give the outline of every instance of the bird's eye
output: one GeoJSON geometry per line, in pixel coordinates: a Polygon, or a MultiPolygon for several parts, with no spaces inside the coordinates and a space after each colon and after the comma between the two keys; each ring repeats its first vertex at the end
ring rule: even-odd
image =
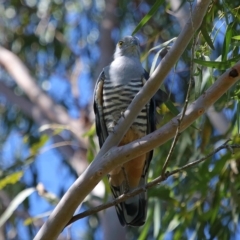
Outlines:
{"type": "Polygon", "coordinates": [[[120,48],[123,44],[123,41],[119,41],[118,44],[120,48]]]}

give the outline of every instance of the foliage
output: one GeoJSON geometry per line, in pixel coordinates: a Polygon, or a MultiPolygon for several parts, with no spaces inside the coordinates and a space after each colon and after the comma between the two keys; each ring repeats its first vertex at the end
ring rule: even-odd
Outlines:
{"type": "MultiPolygon", "coordinates": [[[[102,53],[99,45],[101,34],[101,23],[107,1],[45,0],[7,1],[3,0],[0,9],[0,15],[4,17],[0,24],[0,30],[5,33],[0,36],[0,44],[20,57],[36,80],[38,85],[56,102],[64,106],[72,118],[83,119],[83,109],[88,113],[88,105],[91,101],[90,91],[85,95],[85,88],[91,88],[89,82],[93,83],[94,69],[102,53]],[[80,58],[83,66],[77,80],[77,85],[71,80],[73,72],[80,58]],[[76,95],[71,86],[78,86],[81,93],[76,95]]],[[[239,183],[240,160],[239,151],[235,150],[234,156],[230,151],[223,151],[207,161],[194,168],[173,176],[159,186],[148,191],[149,205],[147,223],[142,227],[137,229],[127,228],[127,235],[129,239],[191,239],[233,239],[239,236],[240,188],[239,183]]],[[[161,118],[158,128],[166,123],[181,110],[184,103],[191,72],[191,62],[193,65],[194,84],[191,90],[190,102],[200,96],[214,82],[217,77],[239,60],[239,1],[226,0],[221,2],[213,1],[201,27],[195,35],[196,45],[191,44],[165,81],[163,89],[171,95],[167,102],[159,107],[158,111],[161,118]],[[194,57],[190,54],[194,47],[194,57]]],[[[32,205],[25,198],[33,192],[42,176],[36,160],[45,146],[52,143],[54,134],[47,136],[38,132],[38,124],[21,110],[20,104],[12,104],[1,91],[0,104],[0,132],[2,149],[0,157],[0,188],[13,202],[17,194],[25,193],[5,220],[13,214],[5,226],[6,237],[8,229],[19,229],[18,221],[22,217],[13,213],[22,201],[24,210],[30,212],[32,205]],[[8,142],[15,146],[10,149],[11,157],[3,154],[8,142]],[[18,137],[17,144],[14,144],[13,135],[18,137]],[[23,172],[23,178],[19,181],[23,172]]],[[[170,14],[171,6],[168,1],[120,1],[116,8],[119,29],[112,29],[113,42],[117,40],[123,35],[135,33],[143,44],[142,55],[143,63],[148,70],[156,66],[173,43],[163,44],[178,35],[180,31],[178,20],[170,14]]],[[[217,102],[207,114],[197,120],[194,125],[182,133],[174,150],[169,167],[169,171],[204,156],[213,151],[216,146],[230,137],[234,143],[239,143],[239,84],[237,84],[217,102]]],[[[160,175],[163,163],[169,151],[171,141],[156,150],[150,167],[149,181],[160,175]]],[[[89,140],[86,158],[91,163],[98,149],[94,136],[94,126],[90,124],[86,128],[84,138],[89,140]]],[[[6,84],[16,95],[29,100],[5,70],[0,67],[1,77],[0,81],[6,84]]],[[[94,239],[94,233],[102,229],[101,218],[93,216],[87,222],[88,230],[81,234],[90,239],[94,239]]],[[[107,200],[107,195],[110,191],[107,181],[104,179],[105,193],[100,196],[90,195],[84,207],[89,208],[107,200]]],[[[77,169],[73,169],[69,162],[58,152],[53,152],[58,156],[61,168],[68,169],[69,176],[76,177],[77,169]]],[[[30,240],[38,228],[26,216],[27,222],[27,235],[30,240]]],[[[74,145],[77,141],[65,130],[57,133],[66,141],[70,140],[74,145]]],[[[61,185],[55,194],[61,197],[66,189],[62,179],[58,179],[56,184],[61,185]]],[[[0,203],[1,217],[8,206],[0,203]]],[[[191,16],[190,2],[186,2],[188,16],[191,16]]],[[[46,210],[51,210],[55,202],[46,206],[46,210]]],[[[183,2],[179,10],[185,10],[183,2]]],[[[81,149],[78,143],[74,151],[81,149]]]]}

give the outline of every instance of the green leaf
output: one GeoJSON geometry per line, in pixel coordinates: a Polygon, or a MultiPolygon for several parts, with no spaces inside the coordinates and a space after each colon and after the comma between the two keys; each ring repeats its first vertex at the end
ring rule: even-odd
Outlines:
{"type": "Polygon", "coordinates": [[[173,115],[175,116],[179,114],[179,111],[169,99],[168,101],[167,101],[164,103],[173,115]]]}
{"type": "Polygon", "coordinates": [[[153,228],[154,226],[153,233],[155,239],[156,239],[159,233],[161,225],[160,212],[161,212],[160,209],[160,203],[159,199],[156,198],[155,200],[154,207],[154,211],[153,216],[154,220],[154,224],[153,228]]]}
{"type": "Polygon", "coordinates": [[[82,137],[86,137],[95,136],[96,131],[96,127],[94,123],[89,130],[82,135],[82,137]]]}
{"type": "Polygon", "coordinates": [[[240,60],[240,56],[237,56],[237,57],[230,59],[226,61],[219,62],[213,61],[207,61],[199,59],[193,59],[193,63],[194,62],[200,65],[208,67],[215,68],[221,70],[225,70],[231,67],[236,64],[237,61],[240,60]]]}
{"type": "Polygon", "coordinates": [[[149,196],[151,197],[158,198],[160,200],[166,201],[174,205],[178,205],[178,201],[171,196],[171,189],[167,188],[169,187],[163,186],[158,187],[160,188],[154,189],[149,189],[149,196]]]}
{"type": "Polygon", "coordinates": [[[232,37],[232,39],[236,40],[240,40],[240,35],[239,35],[232,37]]]}
{"type": "Polygon", "coordinates": [[[15,197],[7,208],[1,216],[0,219],[0,227],[10,218],[13,213],[22,202],[29,196],[34,192],[37,190],[34,188],[29,188],[22,191],[15,197]]]}
{"type": "Polygon", "coordinates": [[[34,221],[47,217],[51,214],[52,211],[48,211],[48,212],[43,213],[36,216],[27,218],[24,222],[24,225],[29,225],[34,223],[34,221]]]}
{"type": "Polygon", "coordinates": [[[164,2],[164,0],[159,0],[155,2],[155,3],[150,10],[140,22],[137,26],[132,33],[132,35],[134,35],[149,21],[153,16],[159,8],[161,4],[162,5],[164,2]]]}
{"type": "Polygon", "coordinates": [[[19,171],[14,173],[13,173],[7,176],[0,180],[0,190],[4,188],[6,185],[10,184],[14,184],[19,181],[19,180],[23,175],[23,171],[19,171]]]}
{"type": "Polygon", "coordinates": [[[38,153],[40,148],[44,146],[49,139],[49,136],[45,134],[44,134],[40,137],[39,141],[35,142],[37,143],[32,144],[31,148],[31,152],[32,154],[36,154],[38,153]]]}
{"type": "Polygon", "coordinates": [[[203,36],[205,40],[210,47],[211,48],[214,50],[215,50],[212,40],[209,35],[207,29],[206,31],[206,27],[202,26],[201,29],[200,29],[203,36]]]}
{"type": "Polygon", "coordinates": [[[57,205],[59,202],[59,198],[54,194],[50,192],[45,192],[40,194],[38,194],[42,197],[48,202],[53,205],[57,205]]]}
{"type": "Polygon", "coordinates": [[[156,67],[157,61],[159,57],[159,56],[164,49],[165,51],[164,47],[163,49],[160,49],[155,55],[153,59],[150,71],[150,75],[153,73],[156,67]]]}
{"type": "Polygon", "coordinates": [[[230,46],[231,41],[233,32],[233,24],[229,24],[227,27],[227,28],[223,44],[222,51],[222,61],[226,61],[227,60],[227,56],[229,52],[230,46]]]}
{"type": "Polygon", "coordinates": [[[162,52],[168,50],[166,49],[170,49],[169,44],[175,41],[178,38],[174,38],[170,39],[170,40],[163,43],[149,50],[148,54],[153,51],[154,51],[158,49],[160,49],[155,55],[153,61],[152,60],[152,65],[150,71],[150,77],[154,71],[156,67],[157,61],[159,57],[162,52]]]}
{"type": "Polygon", "coordinates": [[[143,240],[147,239],[147,236],[152,225],[152,221],[153,211],[151,208],[147,217],[147,221],[143,227],[143,230],[142,228],[141,233],[138,239],[139,240],[143,240]]]}
{"type": "Polygon", "coordinates": [[[240,128],[239,124],[240,126],[240,120],[239,122],[240,119],[239,118],[240,114],[239,116],[240,112],[240,105],[238,100],[237,102],[237,130],[239,135],[240,132],[240,128]]]}
{"type": "Polygon", "coordinates": [[[54,130],[54,134],[53,132],[54,135],[61,133],[64,130],[69,130],[69,129],[66,125],[56,124],[46,124],[42,125],[39,129],[39,132],[43,132],[49,129],[54,130]]]}
{"type": "Polygon", "coordinates": [[[171,221],[169,224],[167,229],[166,232],[170,232],[177,228],[180,223],[179,219],[178,221],[178,216],[176,215],[171,221]]]}

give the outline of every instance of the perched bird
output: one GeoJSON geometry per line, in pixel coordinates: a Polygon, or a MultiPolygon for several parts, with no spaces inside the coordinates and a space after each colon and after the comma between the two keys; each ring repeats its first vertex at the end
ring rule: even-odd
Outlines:
{"type": "MultiPolygon", "coordinates": [[[[96,117],[96,130],[101,148],[108,135],[113,130],[119,119],[135,96],[144,85],[148,78],[148,74],[141,65],[140,58],[140,48],[138,39],[131,36],[127,36],[117,43],[116,49],[114,55],[114,59],[109,66],[105,67],[101,73],[96,83],[94,94],[94,110],[96,117]]],[[[115,198],[135,188],[146,184],[149,165],[153,155],[153,151],[150,151],[112,170],[108,175],[112,193],[115,198]]],[[[144,192],[116,205],[116,209],[119,220],[122,225],[140,226],[145,223],[147,207],[147,194],[144,192]]],[[[125,145],[150,133],[155,130],[155,104],[152,98],[149,103],[145,106],[134,121],[132,125],[120,142],[119,146],[125,145]]]]}

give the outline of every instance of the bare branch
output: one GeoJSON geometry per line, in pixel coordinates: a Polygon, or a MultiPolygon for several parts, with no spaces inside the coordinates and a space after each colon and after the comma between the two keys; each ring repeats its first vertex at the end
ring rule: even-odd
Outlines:
{"type": "MultiPolygon", "coordinates": [[[[192,84],[194,80],[193,77],[194,72],[193,65],[193,61],[195,50],[196,40],[196,36],[194,36],[191,50],[191,54],[190,71],[190,76],[189,83],[186,96],[185,101],[181,115],[179,119],[178,120],[178,126],[170,149],[166,159],[163,165],[162,171],[161,175],[164,176],[166,171],[166,169],[172,155],[174,149],[179,138],[181,123],[185,115],[187,107],[189,102],[190,94],[192,88],[192,84]]],[[[192,4],[190,1],[190,6],[191,20],[192,18],[192,4]]],[[[193,26],[193,21],[192,24],[193,26]]]]}

